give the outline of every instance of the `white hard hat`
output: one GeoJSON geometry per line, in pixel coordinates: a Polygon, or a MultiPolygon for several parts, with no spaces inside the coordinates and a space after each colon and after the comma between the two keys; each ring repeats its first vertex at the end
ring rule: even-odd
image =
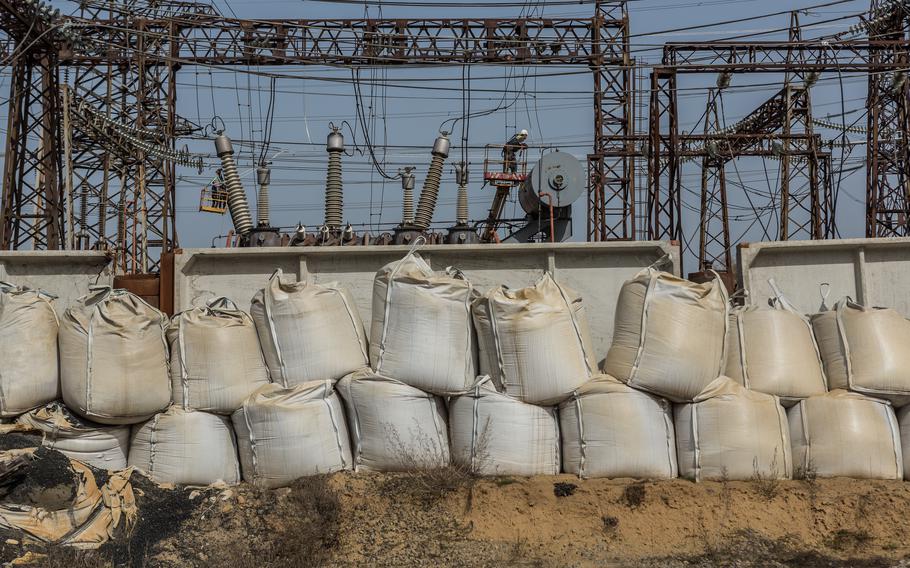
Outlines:
{"type": "Polygon", "coordinates": [[[524,129],[521,129],[519,133],[520,136],[526,137],[529,135],[528,130],[524,129]]]}

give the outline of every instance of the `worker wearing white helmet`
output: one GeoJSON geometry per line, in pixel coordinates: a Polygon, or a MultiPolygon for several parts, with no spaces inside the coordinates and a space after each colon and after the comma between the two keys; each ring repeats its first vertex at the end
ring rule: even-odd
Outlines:
{"type": "Polygon", "coordinates": [[[517,173],[517,165],[516,154],[527,147],[525,143],[529,134],[526,129],[522,129],[512,136],[504,146],[502,152],[504,167],[504,171],[513,173],[517,173]]]}

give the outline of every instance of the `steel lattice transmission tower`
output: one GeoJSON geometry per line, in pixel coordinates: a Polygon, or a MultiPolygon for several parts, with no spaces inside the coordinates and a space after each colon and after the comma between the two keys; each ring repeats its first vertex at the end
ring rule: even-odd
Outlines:
{"type": "MultiPolygon", "coordinates": [[[[629,52],[628,16],[625,1],[598,1],[592,18],[449,19],[247,20],[223,18],[205,4],[177,1],[153,2],[83,2],[77,28],[84,39],[84,48],[43,65],[48,87],[41,92],[41,113],[33,112],[22,127],[63,134],[64,147],[15,154],[4,180],[4,210],[42,198],[47,238],[29,243],[23,238],[3,241],[5,248],[100,248],[111,251],[121,272],[154,271],[158,254],[172,250],[178,242],[174,226],[175,160],[171,159],[178,137],[187,131],[176,113],[176,76],[179,68],[195,65],[335,65],[358,66],[426,64],[580,65],[591,70],[594,81],[594,145],[589,161],[589,240],[634,239],[634,145],[629,142],[632,126],[632,62],[629,52]],[[104,134],[109,121],[136,133],[112,140],[104,134]],[[42,187],[34,188],[16,172],[40,168],[42,187]],[[55,82],[63,67],[67,86],[60,92],[55,82]],[[61,239],[66,218],[67,238],[61,239]]],[[[29,232],[28,217],[7,215],[3,220],[4,234],[22,235],[29,232]]]]}

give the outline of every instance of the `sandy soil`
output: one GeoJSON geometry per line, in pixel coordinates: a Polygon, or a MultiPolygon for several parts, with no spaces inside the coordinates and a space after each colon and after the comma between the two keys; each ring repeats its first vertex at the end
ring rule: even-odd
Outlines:
{"type": "MultiPolygon", "coordinates": [[[[134,482],[142,515],[137,526],[93,554],[74,553],[36,544],[23,544],[21,536],[0,530],[0,560],[9,561],[31,552],[32,566],[232,566],[241,568],[265,566],[854,566],[910,566],[910,501],[910,483],[840,479],[780,482],[709,482],[697,484],[685,481],[583,480],[570,476],[473,480],[452,471],[430,474],[338,474],[301,480],[291,488],[264,491],[247,485],[229,488],[159,488],[136,473],[134,482]]],[[[50,489],[67,483],[66,475],[44,476],[50,489]]],[[[23,492],[13,488],[6,500],[23,492]]],[[[29,491],[42,482],[32,480],[29,491]]]]}

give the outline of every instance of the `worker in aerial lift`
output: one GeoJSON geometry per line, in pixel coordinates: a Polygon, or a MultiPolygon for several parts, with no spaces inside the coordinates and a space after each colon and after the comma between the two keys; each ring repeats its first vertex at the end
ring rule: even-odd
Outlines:
{"type": "Polygon", "coordinates": [[[509,173],[516,174],[518,165],[517,160],[517,154],[527,148],[525,142],[528,137],[528,130],[522,129],[510,138],[503,148],[502,153],[504,168],[504,172],[509,173]]]}
{"type": "Polygon", "coordinates": [[[216,206],[221,206],[226,207],[227,203],[227,192],[223,175],[222,169],[218,168],[214,177],[211,183],[211,191],[213,200],[216,206]]]}

